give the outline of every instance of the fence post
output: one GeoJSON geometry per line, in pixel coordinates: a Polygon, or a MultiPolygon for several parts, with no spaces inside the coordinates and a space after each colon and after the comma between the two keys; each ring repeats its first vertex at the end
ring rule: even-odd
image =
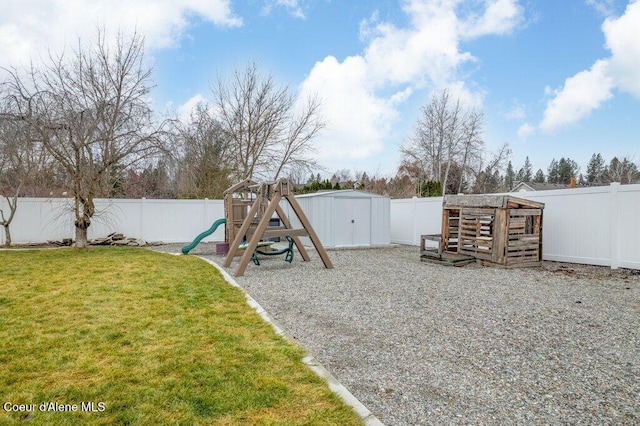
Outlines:
{"type": "Polygon", "coordinates": [[[208,225],[207,219],[208,207],[208,198],[204,198],[203,203],[203,229],[207,229],[208,225]]]}
{"type": "Polygon", "coordinates": [[[610,232],[610,265],[611,269],[618,269],[620,256],[619,250],[620,244],[620,230],[619,207],[619,199],[618,192],[620,183],[616,182],[612,182],[610,185],[610,199],[609,203],[610,207],[610,232]]]}
{"type": "Polygon", "coordinates": [[[145,233],[145,225],[144,227],[146,216],[146,198],[142,196],[141,200],[140,217],[140,239],[145,240],[147,239],[145,233]]]}
{"type": "Polygon", "coordinates": [[[416,212],[417,206],[416,208],[417,197],[413,195],[412,200],[412,236],[411,241],[412,239],[412,245],[417,245],[416,242],[417,238],[416,234],[416,230],[417,216],[416,212]]]}

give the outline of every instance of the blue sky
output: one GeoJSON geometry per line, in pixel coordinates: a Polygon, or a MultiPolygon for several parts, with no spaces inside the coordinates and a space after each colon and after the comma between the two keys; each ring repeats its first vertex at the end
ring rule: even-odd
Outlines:
{"type": "Polygon", "coordinates": [[[316,92],[323,100],[327,128],[316,141],[319,160],[329,174],[344,168],[392,176],[399,164],[399,147],[410,135],[421,105],[428,103],[433,92],[447,87],[467,105],[483,109],[486,120],[484,139],[489,152],[508,142],[513,152],[510,158],[517,169],[528,155],[535,169],[546,169],[552,158],[569,157],[580,163],[583,172],[592,153],[600,151],[607,161],[614,156],[630,156],[640,162],[640,1],[601,0],[531,1],[521,0],[381,0],[365,1],[309,0],[178,0],[170,1],[138,0],[63,2],[30,0],[0,4],[0,66],[18,65],[50,48],[58,52],[67,42],[94,32],[96,25],[126,29],[136,28],[146,36],[149,57],[155,62],[153,100],[158,107],[184,115],[193,102],[212,98],[210,87],[218,75],[225,75],[252,62],[303,97],[316,92]]]}

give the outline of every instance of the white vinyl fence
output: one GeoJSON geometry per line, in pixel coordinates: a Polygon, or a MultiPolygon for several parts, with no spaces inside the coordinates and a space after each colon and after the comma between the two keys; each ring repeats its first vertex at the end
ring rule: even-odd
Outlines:
{"type": "MultiPolygon", "coordinates": [[[[181,242],[191,241],[200,233],[210,228],[214,221],[224,217],[224,209],[222,200],[167,200],[145,199],[96,199],[95,203],[97,212],[88,231],[89,239],[105,236],[113,232],[119,232],[128,237],[140,238],[146,241],[181,242]]],[[[13,243],[42,242],[67,238],[75,238],[75,230],[73,224],[72,199],[59,199],[21,198],[18,202],[18,208],[10,228],[13,243]]],[[[224,227],[220,226],[215,233],[202,241],[224,241],[224,227]]],[[[0,200],[0,208],[7,213],[8,207],[5,200],[0,200]]],[[[4,244],[5,240],[4,230],[0,230],[0,244],[4,244]]]]}
{"type": "MultiPolygon", "coordinates": [[[[548,260],[640,269],[640,185],[612,185],[601,187],[519,193],[512,195],[545,203],[543,223],[543,259],[548,260]]],[[[122,232],[128,237],[140,238],[147,241],[188,242],[211,225],[216,220],[225,216],[222,200],[152,200],[98,199],[95,204],[99,213],[89,229],[89,238],[103,237],[112,232],[122,232]]],[[[18,210],[11,226],[13,243],[41,242],[75,237],[70,199],[39,199],[25,198],[19,200],[18,210]]],[[[391,200],[390,211],[391,243],[419,245],[421,234],[441,234],[442,197],[391,200]]],[[[225,230],[221,227],[204,241],[223,241],[225,230]]],[[[5,201],[0,199],[0,209],[7,209],[5,201]]],[[[0,244],[4,244],[4,232],[0,232],[0,244]]]]}
{"type": "MultiPolygon", "coordinates": [[[[610,186],[520,193],[510,194],[515,196],[545,203],[543,222],[543,259],[548,260],[609,266],[613,268],[621,267],[635,269],[640,269],[640,185],[621,185],[613,182],[610,186]]],[[[442,197],[391,200],[391,242],[419,246],[421,234],[441,234],[442,197]]]]}

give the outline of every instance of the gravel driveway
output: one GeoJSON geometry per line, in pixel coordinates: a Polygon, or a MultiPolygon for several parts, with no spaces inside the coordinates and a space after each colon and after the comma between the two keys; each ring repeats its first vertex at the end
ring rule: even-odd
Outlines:
{"type": "MultiPolygon", "coordinates": [[[[250,264],[244,276],[235,280],[370,410],[386,425],[444,424],[640,424],[640,277],[626,270],[546,262],[542,268],[505,270],[474,265],[458,268],[420,262],[417,247],[400,247],[380,249],[328,251],[335,268],[327,271],[314,251],[310,251],[311,262],[302,262],[298,255],[292,264],[285,263],[282,256],[265,258],[260,266],[250,264]]],[[[192,252],[222,264],[222,258],[214,254],[214,245],[202,245],[192,252]]],[[[227,270],[233,275],[238,259],[227,270]]]]}

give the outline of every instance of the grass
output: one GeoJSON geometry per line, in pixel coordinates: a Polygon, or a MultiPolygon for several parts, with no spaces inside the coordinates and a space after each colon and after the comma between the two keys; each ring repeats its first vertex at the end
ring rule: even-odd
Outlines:
{"type": "Polygon", "coordinates": [[[78,406],[74,412],[42,411],[36,406],[33,411],[8,412],[0,405],[0,424],[18,424],[27,419],[31,425],[120,424],[185,424],[284,424],[361,424],[357,415],[329,390],[325,383],[300,362],[305,352],[277,335],[246,303],[242,292],[226,283],[217,270],[200,259],[185,256],[177,257],[142,249],[122,248],[94,248],[85,250],[68,249],[33,251],[0,251],[0,404],[38,404],[51,402],[78,406]],[[94,402],[93,411],[82,411],[82,403],[94,402]]]}

